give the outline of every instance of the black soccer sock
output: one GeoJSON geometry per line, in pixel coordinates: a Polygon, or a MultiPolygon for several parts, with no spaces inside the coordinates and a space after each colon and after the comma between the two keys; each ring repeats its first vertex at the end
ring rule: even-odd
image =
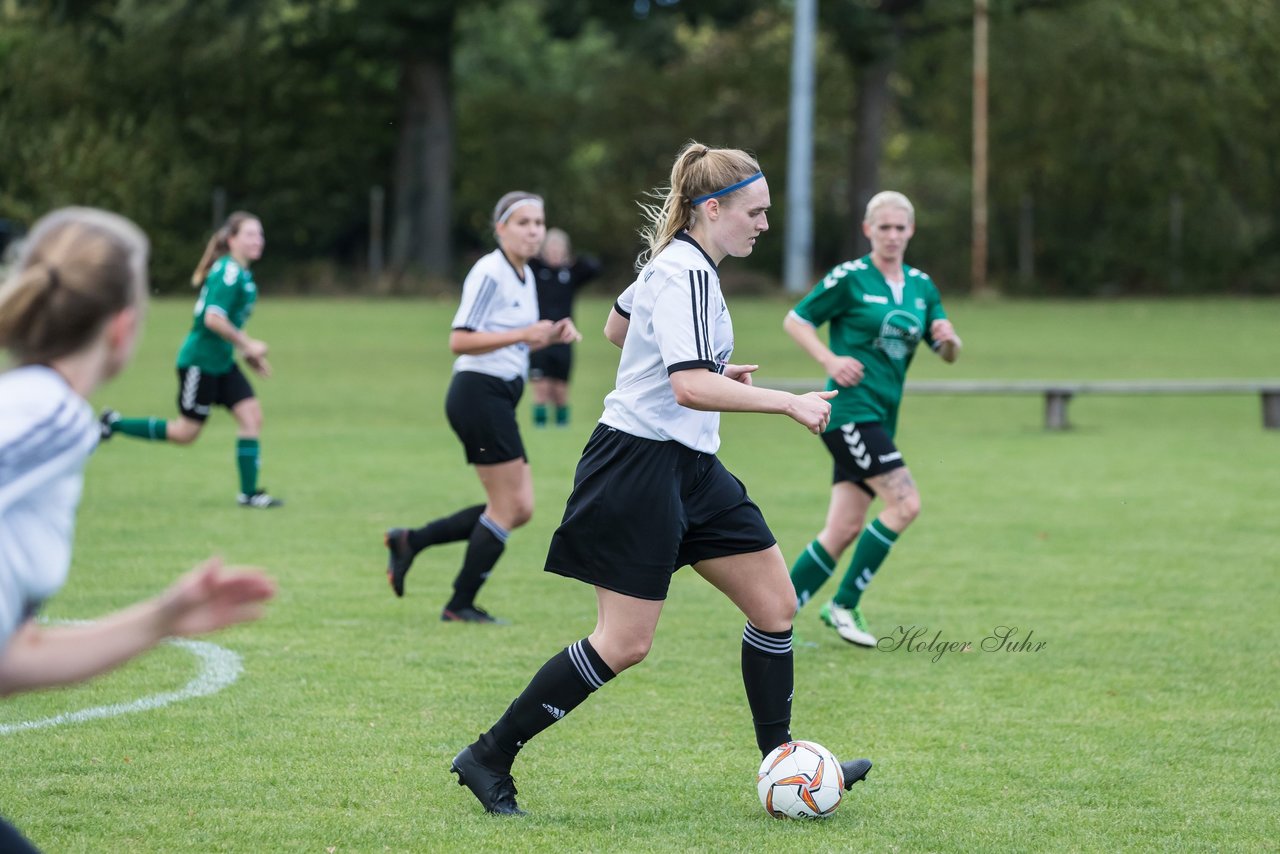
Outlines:
{"type": "Polygon", "coordinates": [[[470,534],[469,543],[461,569],[454,582],[454,594],[445,609],[456,611],[462,608],[473,607],[476,595],[504,550],[509,533],[486,515],[480,514],[470,534]]]}
{"type": "Polygon", "coordinates": [[[743,679],[755,729],[757,742],[762,754],[766,755],[777,746],[791,740],[790,729],[791,707],[794,684],[794,669],[791,628],[783,632],[765,632],[747,622],[743,635],[741,659],[743,679]]]}
{"type": "Polygon", "coordinates": [[[561,651],[547,661],[489,731],[482,735],[477,743],[477,758],[484,764],[497,770],[509,771],[513,759],[527,741],[562,718],[587,699],[589,695],[613,678],[615,674],[593,648],[588,639],[584,638],[561,651]]]}
{"type": "Polygon", "coordinates": [[[430,546],[468,539],[484,510],[485,505],[481,504],[461,510],[450,516],[439,518],[417,529],[413,529],[407,532],[407,542],[414,554],[430,546]]]}

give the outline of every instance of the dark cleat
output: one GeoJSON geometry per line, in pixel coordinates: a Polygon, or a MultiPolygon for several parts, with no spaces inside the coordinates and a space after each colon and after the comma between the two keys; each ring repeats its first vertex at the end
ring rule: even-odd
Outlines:
{"type": "Polygon", "coordinates": [[[387,577],[396,597],[404,597],[404,579],[411,566],[415,555],[409,547],[407,538],[408,534],[408,529],[391,528],[384,535],[384,542],[388,550],[387,577]]]}
{"type": "Polygon", "coordinates": [[[474,756],[471,745],[464,748],[453,760],[450,771],[458,775],[458,784],[467,786],[488,813],[500,815],[522,816],[527,814],[518,807],[515,797],[517,793],[513,779],[509,773],[500,773],[481,764],[474,756]]]}
{"type": "Polygon", "coordinates": [[[864,758],[841,763],[841,767],[845,791],[850,790],[855,783],[864,780],[872,767],[872,762],[864,758]]]}
{"type": "Polygon", "coordinates": [[[506,625],[507,621],[493,616],[475,605],[456,609],[444,608],[441,614],[441,621],[448,622],[462,622],[501,625],[506,625]]]}
{"type": "Polygon", "coordinates": [[[122,418],[116,410],[109,409],[104,409],[99,419],[100,441],[105,441],[110,438],[114,433],[114,424],[122,418]]]}

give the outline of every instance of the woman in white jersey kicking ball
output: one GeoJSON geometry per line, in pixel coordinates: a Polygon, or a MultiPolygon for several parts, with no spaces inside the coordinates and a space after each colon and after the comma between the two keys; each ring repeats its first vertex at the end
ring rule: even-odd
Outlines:
{"type": "Polygon", "coordinates": [[[416,555],[429,546],[461,540],[469,541],[462,567],[454,580],[452,597],[443,608],[441,618],[445,622],[493,623],[497,620],[475,604],[476,595],[503,552],[509,534],[532,518],[534,499],[532,476],[516,420],[516,410],[529,369],[529,351],[582,338],[568,317],[556,322],[540,319],[535,278],[527,262],[539,251],[546,233],[543,199],[535,194],[517,191],[505,194],[494,207],[493,224],[499,247],[476,262],[464,282],[461,304],[455,316],[449,342],[456,359],[446,402],[447,416],[485,490],[487,503],[468,507],[415,529],[391,528],[384,539],[388,552],[387,576],[396,596],[403,596],[405,577],[416,555]]]}
{"type": "MultiPolygon", "coordinates": [[[[70,563],[76,509],[81,494],[83,466],[99,441],[100,429],[86,398],[129,363],[138,336],[147,295],[147,240],[139,229],[123,217],[90,208],[68,208],[49,214],[34,225],[11,277],[0,289],[0,343],[15,367],[0,375],[0,695],[78,682],[113,668],[172,635],[195,635],[255,618],[275,585],[258,571],[225,570],[215,558],[180,579],[161,595],[85,625],[48,627],[37,623],[33,614],[65,583],[70,563]]],[[[36,851],[15,829],[0,819],[0,852],[36,851]]]]}
{"type": "MultiPolygon", "coordinates": [[[[748,617],[741,644],[741,669],[761,754],[789,740],[793,675],[791,636],[794,596],[783,557],[761,513],[740,482],[717,460],[719,415],[723,411],[785,414],[815,434],[828,423],[830,391],[799,395],[753,387],[750,375],[758,366],[732,364],[733,329],[719,284],[718,265],[727,256],[746,257],[768,225],[769,189],[756,161],[745,152],[690,143],[677,155],[661,207],[646,207],[650,222],[638,277],[619,299],[605,332],[622,350],[615,389],[606,397],[604,412],[582,455],[560,527],[552,538],[545,569],[595,586],[598,610],[596,630],[549,659],[491,729],[456,755],[451,769],[490,813],[520,815],[510,770],[516,754],[535,735],[562,718],[616,675],[646,658],[674,571],[687,564],[727,596],[748,617]]],[[[844,768],[847,786],[866,775],[870,762],[854,759],[844,768]]]]}

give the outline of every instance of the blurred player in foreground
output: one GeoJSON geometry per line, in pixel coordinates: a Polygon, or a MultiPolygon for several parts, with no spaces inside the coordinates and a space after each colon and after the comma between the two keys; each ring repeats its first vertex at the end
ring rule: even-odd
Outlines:
{"type": "MultiPolygon", "coordinates": [[[[84,464],[99,442],[99,425],[86,398],[125,367],[133,353],[146,304],[147,239],[135,225],[122,217],[95,209],[66,208],[47,215],[34,225],[17,265],[0,291],[0,342],[15,367],[0,375],[0,695],[74,683],[107,671],[173,635],[197,635],[258,617],[275,584],[257,570],[223,568],[218,559],[208,560],[158,596],[88,624],[44,627],[33,618],[39,606],[65,583],[70,563],[76,510],[81,494],[84,464]]],[[[0,820],[0,852],[27,852],[36,850],[11,826],[0,820]]]]}

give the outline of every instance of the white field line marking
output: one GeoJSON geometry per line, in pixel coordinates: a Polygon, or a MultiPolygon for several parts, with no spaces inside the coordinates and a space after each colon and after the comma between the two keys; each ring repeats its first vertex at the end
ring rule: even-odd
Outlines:
{"type": "Polygon", "coordinates": [[[45,718],[9,724],[0,724],[0,736],[22,731],[79,723],[155,709],[193,698],[211,695],[233,684],[243,672],[241,657],[235,652],[212,643],[181,638],[169,638],[165,643],[185,649],[201,660],[201,668],[195,677],[179,690],[151,695],[129,702],[98,706],[45,718]]]}

